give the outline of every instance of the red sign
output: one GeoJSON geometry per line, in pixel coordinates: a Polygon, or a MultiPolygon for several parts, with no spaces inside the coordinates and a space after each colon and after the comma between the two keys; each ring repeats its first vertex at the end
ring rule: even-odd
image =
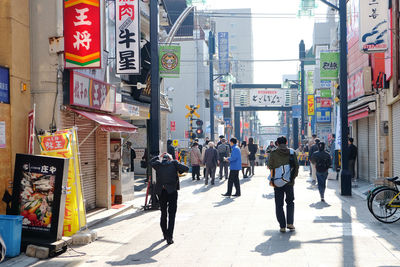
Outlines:
{"type": "Polygon", "coordinates": [[[352,100],[364,95],[365,94],[364,90],[363,75],[363,71],[362,69],[351,75],[348,79],[348,100],[352,100]]]}
{"type": "Polygon", "coordinates": [[[69,143],[69,141],[67,137],[62,134],[54,134],[56,135],[47,136],[43,137],[41,141],[41,145],[44,150],[47,151],[53,151],[57,150],[66,149],[69,143]]]}
{"type": "Polygon", "coordinates": [[[100,0],[64,0],[64,36],[65,68],[101,68],[101,33],[100,10],[100,0]]]}
{"type": "Polygon", "coordinates": [[[176,131],[176,122],[175,121],[171,121],[170,123],[170,127],[171,131],[176,131]]]}
{"type": "Polygon", "coordinates": [[[77,72],[72,71],[70,75],[70,105],[80,106],[89,108],[111,112],[115,112],[116,94],[116,90],[115,86],[99,81],[77,72]]]}
{"type": "Polygon", "coordinates": [[[185,138],[189,138],[189,131],[186,131],[185,129],[185,138]]]}
{"type": "Polygon", "coordinates": [[[316,100],[317,108],[326,108],[324,107],[328,108],[332,107],[332,99],[330,98],[316,97],[316,100]]]}

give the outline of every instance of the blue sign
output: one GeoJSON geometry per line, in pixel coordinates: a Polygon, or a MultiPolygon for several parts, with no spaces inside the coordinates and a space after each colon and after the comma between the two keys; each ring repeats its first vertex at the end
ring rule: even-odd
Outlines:
{"type": "Polygon", "coordinates": [[[301,105],[296,105],[292,106],[292,117],[295,118],[299,118],[300,120],[301,116],[301,105]]]}
{"type": "Polygon", "coordinates": [[[330,123],[331,121],[331,108],[327,107],[317,107],[316,112],[316,122],[319,123],[330,123]]]}
{"type": "Polygon", "coordinates": [[[9,70],[8,68],[0,67],[0,103],[5,103],[9,104],[10,103],[9,90],[9,70]]]}
{"type": "Polygon", "coordinates": [[[214,100],[214,116],[220,118],[224,117],[223,116],[223,102],[221,101],[214,100]]]}
{"type": "Polygon", "coordinates": [[[232,123],[231,118],[224,118],[225,124],[227,126],[232,126],[232,123]]]}
{"type": "Polygon", "coordinates": [[[219,65],[219,70],[220,74],[227,74],[230,72],[229,55],[229,49],[228,32],[219,32],[218,35],[218,45],[219,65]]]}

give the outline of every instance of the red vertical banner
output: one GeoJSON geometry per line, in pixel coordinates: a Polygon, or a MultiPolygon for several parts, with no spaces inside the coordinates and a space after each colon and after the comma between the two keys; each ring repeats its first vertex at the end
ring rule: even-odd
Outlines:
{"type": "Polygon", "coordinates": [[[176,122],[175,121],[171,121],[170,123],[170,127],[171,131],[176,131],[176,122]]]}
{"type": "Polygon", "coordinates": [[[101,31],[100,8],[100,0],[64,0],[64,22],[65,68],[101,68],[101,31]]]}

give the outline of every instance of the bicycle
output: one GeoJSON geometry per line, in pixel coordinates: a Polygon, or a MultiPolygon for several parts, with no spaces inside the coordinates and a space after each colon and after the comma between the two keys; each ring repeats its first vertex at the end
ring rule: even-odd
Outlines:
{"type": "Polygon", "coordinates": [[[395,184],[395,188],[386,185],[380,186],[372,190],[369,194],[367,200],[368,209],[377,220],[384,223],[394,223],[400,219],[400,192],[398,188],[400,181],[398,177],[394,177],[392,178],[385,179],[395,184]]]}

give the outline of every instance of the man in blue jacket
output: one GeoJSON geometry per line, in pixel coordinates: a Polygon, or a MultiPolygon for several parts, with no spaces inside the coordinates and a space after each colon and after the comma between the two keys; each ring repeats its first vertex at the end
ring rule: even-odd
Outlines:
{"type": "Polygon", "coordinates": [[[227,158],[224,159],[230,162],[230,172],[228,182],[228,188],[227,193],[221,195],[228,197],[230,197],[232,192],[232,187],[234,183],[236,191],[236,193],[232,196],[236,196],[238,197],[241,195],[239,177],[239,172],[242,168],[241,157],[240,149],[237,145],[237,139],[233,137],[233,138],[230,139],[230,144],[232,148],[231,157],[227,158]]]}

